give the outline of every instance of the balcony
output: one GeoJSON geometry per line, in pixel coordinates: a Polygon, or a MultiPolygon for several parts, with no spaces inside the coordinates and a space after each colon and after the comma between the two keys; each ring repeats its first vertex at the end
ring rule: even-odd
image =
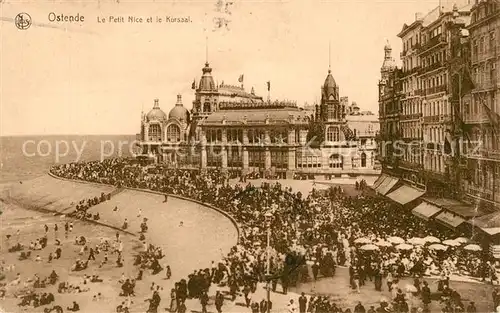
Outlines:
{"type": "Polygon", "coordinates": [[[442,34],[432,38],[420,47],[418,50],[419,53],[422,53],[441,44],[446,43],[446,37],[442,34]]]}
{"type": "Polygon", "coordinates": [[[422,113],[416,113],[414,114],[406,114],[401,116],[400,120],[416,120],[420,118],[421,116],[422,118],[422,113]]]}
{"type": "Polygon", "coordinates": [[[467,153],[467,157],[473,159],[487,160],[500,161],[500,150],[498,149],[489,149],[481,147],[475,150],[473,146],[470,152],[471,153],[467,153]]]}
{"type": "Polygon", "coordinates": [[[442,145],[440,143],[430,142],[426,144],[426,149],[429,150],[435,150],[440,151],[442,147],[442,145]]]}
{"type": "Polygon", "coordinates": [[[481,113],[483,114],[464,114],[462,117],[463,120],[465,124],[486,124],[490,123],[490,120],[487,114],[485,113],[481,113]]]}
{"type": "Polygon", "coordinates": [[[446,173],[441,172],[437,172],[429,170],[424,170],[423,172],[426,178],[443,182],[447,182],[447,180],[446,173]]]}
{"type": "Polygon", "coordinates": [[[428,89],[427,90],[426,95],[430,95],[438,93],[445,92],[447,91],[447,87],[444,85],[440,86],[432,87],[428,89]]]}
{"type": "Polygon", "coordinates": [[[497,78],[495,77],[491,77],[493,78],[484,81],[478,82],[476,83],[475,87],[474,92],[478,92],[489,91],[497,88],[497,78]]]}
{"type": "Polygon", "coordinates": [[[425,116],[423,117],[424,123],[439,123],[440,121],[440,116],[436,115],[434,116],[425,116]]]}
{"type": "Polygon", "coordinates": [[[486,187],[482,187],[477,185],[471,184],[470,183],[467,187],[466,191],[467,195],[471,196],[475,198],[479,198],[483,199],[492,200],[493,198],[493,192],[490,190],[486,189],[486,187]]]}
{"type": "Polygon", "coordinates": [[[420,72],[421,68],[422,67],[418,66],[412,69],[408,70],[402,72],[401,78],[403,78],[420,72]]]}
{"type": "Polygon", "coordinates": [[[472,63],[476,63],[481,62],[487,60],[491,58],[496,58],[497,56],[497,47],[495,46],[491,47],[486,51],[481,53],[472,53],[471,59],[472,63]]]}
{"type": "Polygon", "coordinates": [[[424,67],[423,67],[418,71],[420,76],[421,75],[424,74],[428,72],[433,71],[442,67],[444,67],[444,64],[441,62],[436,62],[428,66],[424,67]]]}
{"type": "Polygon", "coordinates": [[[410,161],[405,161],[401,160],[399,163],[399,167],[405,169],[413,170],[415,171],[419,171],[423,170],[423,165],[418,163],[408,162],[410,161]]]}

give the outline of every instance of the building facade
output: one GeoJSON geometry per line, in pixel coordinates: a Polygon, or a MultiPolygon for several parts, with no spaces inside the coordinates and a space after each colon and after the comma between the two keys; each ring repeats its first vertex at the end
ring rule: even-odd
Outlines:
{"type": "Polygon", "coordinates": [[[217,168],[243,174],[255,172],[261,175],[292,178],[297,174],[312,176],[352,176],[368,174],[377,175],[380,171],[376,169],[376,155],[377,151],[375,138],[379,131],[377,115],[362,111],[355,103],[350,106],[340,101],[339,90],[330,70],[321,89],[321,103],[313,107],[299,108],[296,103],[288,101],[265,101],[252,91],[248,92],[241,86],[215,83],[208,61],[202,69],[202,75],[198,83],[194,82],[195,98],[191,112],[183,107],[180,95],[175,106],[167,116],[159,107],[159,103],[156,99],[153,109],[141,118],[141,132],[138,136],[142,150],[141,157],[178,167],[193,167],[203,169],[217,168]],[[321,143],[311,144],[310,139],[313,129],[320,129],[321,143]]]}
{"type": "Polygon", "coordinates": [[[499,157],[495,156],[500,147],[498,132],[500,124],[497,77],[497,45],[499,8],[496,1],[464,1],[449,7],[439,7],[425,15],[417,14],[414,23],[404,26],[398,35],[402,40],[403,50],[401,54],[402,68],[400,72],[392,63],[389,46],[385,46],[385,57],[379,84],[379,111],[381,128],[379,151],[383,166],[382,174],[373,186],[376,191],[402,205],[411,208],[414,214],[431,223],[476,234],[475,229],[482,229],[484,234],[498,234],[491,230],[498,213],[499,157]],[[382,151],[383,142],[399,137],[402,145],[397,156],[382,151]],[[402,85],[399,96],[392,86],[402,85]],[[399,132],[394,131],[395,125],[399,125],[399,132]]]}
{"type": "Polygon", "coordinates": [[[499,64],[500,52],[499,42],[500,32],[500,4],[496,1],[489,0],[485,1],[476,1],[471,10],[471,22],[468,27],[471,47],[470,62],[473,87],[468,101],[463,101],[462,117],[466,127],[471,144],[466,152],[466,174],[463,178],[462,184],[464,192],[469,201],[500,209],[500,118],[499,83],[498,79],[500,63],[499,64]]]}
{"type": "Polygon", "coordinates": [[[401,71],[396,66],[395,61],[392,56],[392,49],[388,43],[384,48],[384,60],[381,69],[381,78],[378,83],[379,93],[379,116],[380,132],[377,138],[378,143],[378,158],[382,166],[382,171],[388,173],[393,171],[399,167],[401,156],[395,153],[395,144],[400,141],[401,137],[400,121],[401,81],[401,71]]]}

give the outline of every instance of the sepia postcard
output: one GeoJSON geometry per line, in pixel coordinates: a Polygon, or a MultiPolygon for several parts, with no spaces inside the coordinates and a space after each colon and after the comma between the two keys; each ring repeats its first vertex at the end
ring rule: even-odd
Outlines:
{"type": "Polygon", "coordinates": [[[0,313],[33,312],[146,313],[417,313],[500,312],[500,81],[500,0],[43,0],[0,0],[0,313]]]}

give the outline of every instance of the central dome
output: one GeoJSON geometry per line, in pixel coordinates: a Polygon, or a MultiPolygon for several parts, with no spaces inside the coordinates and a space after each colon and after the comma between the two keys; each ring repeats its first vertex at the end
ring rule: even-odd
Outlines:
{"type": "Polygon", "coordinates": [[[150,110],[146,116],[148,120],[165,120],[167,117],[166,113],[162,110],[160,109],[159,104],[159,100],[157,99],[155,99],[154,103],[154,107],[150,110]]]}

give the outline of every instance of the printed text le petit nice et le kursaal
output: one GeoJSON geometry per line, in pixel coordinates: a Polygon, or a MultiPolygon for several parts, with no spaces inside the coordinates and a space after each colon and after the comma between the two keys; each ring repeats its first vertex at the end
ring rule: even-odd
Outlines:
{"type": "Polygon", "coordinates": [[[134,23],[138,24],[143,23],[191,23],[192,21],[190,16],[154,16],[156,17],[150,16],[134,16],[131,15],[127,16],[110,16],[106,17],[100,16],[97,17],[97,23],[134,23]]]}

